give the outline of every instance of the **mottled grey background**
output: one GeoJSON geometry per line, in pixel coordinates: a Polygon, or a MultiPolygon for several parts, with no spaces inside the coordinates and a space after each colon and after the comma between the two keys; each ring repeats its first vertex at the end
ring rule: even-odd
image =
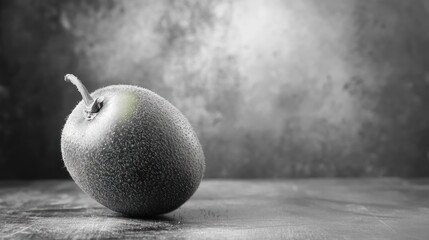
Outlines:
{"type": "Polygon", "coordinates": [[[207,165],[206,177],[292,177],[401,176],[408,177],[429,176],[429,15],[429,1],[379,0],[269,0],[204,1],[192,0],[158,1],[69,1],[1,0],[0,125],[0,178],[47,178],[68,176],[61,159],[60,146],[60,133],[66,117],[81,98],[75,88],[62,80],[65,73],[74,73],[82,79],[90,90],[117,83],[135,84],[152,90],[169,100],[187,116],[193,125],[205,150],[207,165]]]}

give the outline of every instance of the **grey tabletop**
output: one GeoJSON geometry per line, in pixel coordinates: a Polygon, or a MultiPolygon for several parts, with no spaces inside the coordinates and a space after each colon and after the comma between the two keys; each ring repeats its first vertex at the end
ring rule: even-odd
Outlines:
{"type": "Polygon", "coordinates": [[[0,181],[0,239],[112,239],[119,238],[192,239],[362,239],[429,239],[429,179],[411,180],[384,178],[380,179],[319,179],[297,180],[232,180],[205,180],[191,199],[174,212],[152,219],[136,219],[125,217],[102,206],[83,193],[72,181],[0,181]]]}

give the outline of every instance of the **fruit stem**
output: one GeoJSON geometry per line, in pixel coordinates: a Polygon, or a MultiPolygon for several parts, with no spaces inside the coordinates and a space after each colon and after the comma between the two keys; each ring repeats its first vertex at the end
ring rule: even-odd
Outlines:
{"type": "Polygon", "coordinates": [[[90,95],[87,89],[83,84],[77,77],[72,74],[66,74],[65,77],[65,81],[70,82],[76,86],[79,92],[80,92],[87,107],[91,106],[94,101],[94,100],[90,95]]]}
{"type": "Polygon", "coordinates": [[[94,100],[89,93],[87,89],[83,84],[77,77],[72,74],[66,74],[64,79],[66,80],[64,81],[70,82],[76,86],[78,90],[81,94],[86,107],[87,119],[89,120],[95,117],[95,113],[96,113],[100,110],[102,106],[103,98],[101,97],[94,100]]]}

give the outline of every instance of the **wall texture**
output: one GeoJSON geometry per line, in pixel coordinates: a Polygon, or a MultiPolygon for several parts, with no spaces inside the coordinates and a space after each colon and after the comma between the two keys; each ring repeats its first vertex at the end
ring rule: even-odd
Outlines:
{"type": "Polygon", "coordinates": [[[1,0],[0,87],[0,178],[47,178],[68,176],[61,159],[59,140],[65,119],[80,98],[75,88],[62,80],[65,73],[74,73],[82,79],[90,90],[112,84],[123,83],[138,85],[152,90],[168,99],[188,117],[198,134],[207,158],[207,177],[297,177],[320,176],[328,177],[365,176],[429,176],[429,44],[429,5],[427,1],[315,0],[236,0],[200,1],[196,0],[154,1],[133,0],[123,1],[73,1],[1,0]]]}

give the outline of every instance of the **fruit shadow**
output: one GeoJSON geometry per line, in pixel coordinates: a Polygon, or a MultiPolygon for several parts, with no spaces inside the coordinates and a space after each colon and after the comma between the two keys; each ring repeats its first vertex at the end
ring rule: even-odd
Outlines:
{"type": "Polygon", "coordinates": [[[164,222],[173,222],[178,221],[173,217],[164,215],[146,216],[139,216],[127,215],[119,213],[115,213],[115,218],[124,219],[143,220],[151,221],[164,222]]]}

